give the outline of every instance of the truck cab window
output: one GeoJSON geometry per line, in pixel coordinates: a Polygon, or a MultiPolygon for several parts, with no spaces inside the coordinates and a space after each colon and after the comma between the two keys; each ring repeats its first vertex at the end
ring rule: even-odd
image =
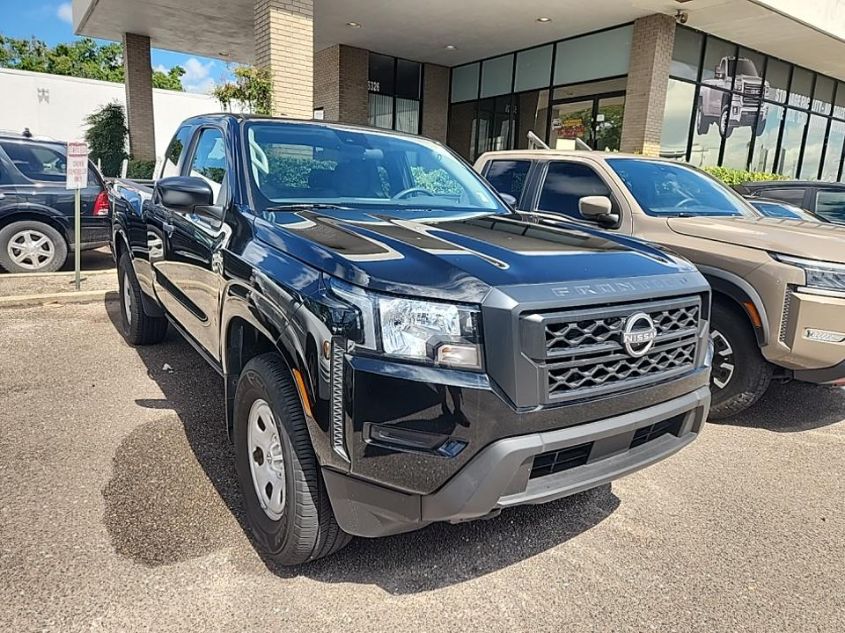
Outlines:
{"type": "Polygon", "coordinates": [[[511,195],[519,202],[524,188],[531,163],[526,160],[494,160],[489,163],[486,174],[487,181],[500,193],[511,195]]]}
{"type": "Polygon", "coordinates": [[[171,141],[166,150],[160,176],[161,178],[179,175],[179,160],[190,140],[191,133],[193,128],[189,126],[182,126],[171,141]]]}
{"type": "Polygon", "coordinates": [[[578,219],[582,219],[579,210],[579,202],[582,197],[589,196],[605,196],[613,199],[610,190],[593,169],[586,165],[561,161],[550,162],[541,192],[538,209],[566,215],[578,219]]]}
{"type": "Polygon", "coordinates": [[[818,214],[834,222],[845,222],[845,191],[833,190],[821,190],[817,192],[816,205],[816,210],[818,214]]]}
{"type": "Polygon", "coordinates": [[[223,203],[224,181],[228,169],[226,158],[225,146],[222,132],[215,127],[202,130],[191,161],[189,175],[202,178],[210,185],[215,197],[215,204],[223,203]]]}

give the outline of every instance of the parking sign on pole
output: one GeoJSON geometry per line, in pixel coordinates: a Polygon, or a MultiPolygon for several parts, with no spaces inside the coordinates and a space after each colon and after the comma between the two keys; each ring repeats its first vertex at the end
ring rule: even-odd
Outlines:
{"type": "Polygon", "coordinates": [[[75,289],[80,291],[81,277],[80,249],[81,215],[81,189],[87,187],[88,171],[88,145],[83,141],[73,141],[68,143],[67,152],[66,190],[75,190],[74,241],[75,251],[75,289]]]}

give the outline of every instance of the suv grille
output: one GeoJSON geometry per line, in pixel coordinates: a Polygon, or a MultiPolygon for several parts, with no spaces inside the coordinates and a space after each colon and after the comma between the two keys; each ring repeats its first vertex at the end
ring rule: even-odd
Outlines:
{"type": "Polygon", "coordinates": [[[554,402],[621,390],[670,378],[692,369],[695,364],[698,337],[702,318],[702,300],[698,295],[677,299],[585,309],[526,314],[522,316],[523,351],[546,371],[547,401],[554,402]],[[641,315],[648,315],[654,325],[654,343],[642,354],[647,345],[642,344],[625,346],[623,338],[629,319],[635,318],[635,325],[647,325],[648,321],[641,315]]]}

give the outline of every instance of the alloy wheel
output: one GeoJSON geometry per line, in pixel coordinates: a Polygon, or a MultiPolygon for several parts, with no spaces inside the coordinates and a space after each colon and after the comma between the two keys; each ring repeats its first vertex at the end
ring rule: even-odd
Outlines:
{"type": "Polygon", "coordinates": [[[711,372],[711,379],[714,385],[720,389],[724,389],[730,382],[735,374],[736,368],[734,354],[734,350],[725,336],[717,330],[711,330],[710,337],[714,347],[713,366],[711,372]]]}
{"type": "Polygon", "coordinates": [[[48,236],[35,229],[25,229],[13,235],[7,245],[7,253],[14,263],[24,269],[35,271],[47,267],[55,257],[55,246],[48,236]]]}
{"type": "Polygon", "coordinates": [[[128,273],[124,272],[123,281],[123,308],[127,326],[131,325],[132,319],[132,299],[129,276],[128,273]]]}
{"type": "Polygon", "coordinates": [[[284,455],[275,419],[271,408],[265,400],[257,399],[252,405],[248,418],[247,435],[247,448],[249,452],[249,464],[256,495],[265,514],[272,520],[279,520],[284,513],[286,495],[285,491],[286,485],[284,455]]]}

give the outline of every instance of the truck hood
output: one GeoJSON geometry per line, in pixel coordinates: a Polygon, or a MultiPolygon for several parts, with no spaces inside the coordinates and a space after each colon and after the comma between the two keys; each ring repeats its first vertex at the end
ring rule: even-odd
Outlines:
{"type": "Polygon", "coordinates": [[[756,218],[748,217],[721,218],[717,217],[696,217],[692,218],[670,218],[667,225],[678,234],[794,256],[841,263],[845,262],[845,227],[806,221],[763,217],[756,218]]]}
{"type": "Polygon", "coordinates": [[[306,211],[268,213],[255,220],[256,238],[265,244],[291,255],[328,274],[366,288],[398,294],[476,303],[480,302],[492,287],[592,280],[608,280],[691,271],[691,267],[653,247],[627,238],[617,238],[565,222],[552,221],[541,223],[521,215],[461,214],[424,210],[379,210],[331,210],[329,214],[306,211]]]}

